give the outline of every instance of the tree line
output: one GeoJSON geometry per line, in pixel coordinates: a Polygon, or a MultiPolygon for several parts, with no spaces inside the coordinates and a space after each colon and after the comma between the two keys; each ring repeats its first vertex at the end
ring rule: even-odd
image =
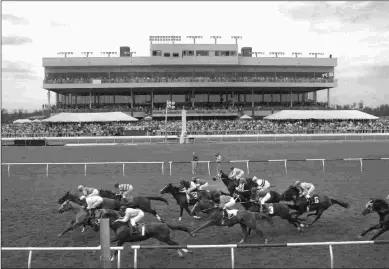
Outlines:
{"type": "MultiPolygon", "coordinates": [[[[11,123],[18,119],[28,119],[32,120],[37,118],[48,117],[50,113],[46,110],[35,110],[31,112],[23,109],[16,109],[12,111],[8,111],[7,109],[1,108],[1,123],[11,123]]],[[[363,112],[379,117],[389,117],[389,104],[385,104],[378,106],[374,108],[373,107],[365,106],[363,100],[358,103],[354,102],[353,104],[340,105],[336,105],[332,106],[333,109],[340,110],[348,110],[357,109],[363,112]]]]}

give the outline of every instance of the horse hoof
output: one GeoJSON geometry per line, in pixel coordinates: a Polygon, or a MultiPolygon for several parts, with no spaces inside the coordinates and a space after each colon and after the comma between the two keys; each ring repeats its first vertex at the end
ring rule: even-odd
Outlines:
{"type": "Polygon", "coordinates": [[[63,234],[58,234],[57,238],[58,237],[61,237],[62,235],[63,234]]]}
{"type": "Polygon", "coordinates": [[[191,236],[194,237],[197,235],[194,233],[190,233],[191,236]]]}
{"type": "Polygon", "coordinates": [[[179,223],[182,219],[181,216],[178,220],[179,223]]]}
{"type": "Polygon", "coordinates": [[[192,216],[196,219],[201,219],[201,217],[197,216],[192,216]]]}
{"type": "Polygon", "coordinates": [[[113,255],[110,260],[111,262],[115,261],[115,257],[113,255]]]}
{"type": "Polygon", "coordinates": [[[359,239],[363,239],[363,236],[359,235],[356,237],[359,239]]]}
{"type": "Polygon", "coordinates": [[[240,240],[242,241],[238,242],[238,244],[243,244],[244,242],[244,240],[240,240]]]}

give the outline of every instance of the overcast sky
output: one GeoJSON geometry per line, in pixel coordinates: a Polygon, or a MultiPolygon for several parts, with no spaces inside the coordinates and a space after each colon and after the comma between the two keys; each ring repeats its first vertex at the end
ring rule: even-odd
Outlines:
{"type": "MultiPolygon", "coordinates": [[[[47,93],[42,88],[43,72],[42,57],[55,57],[58,51],[71,51],[75,52],[92,51],[99,57],[101,51],[118,51],[120,46],[128,44],[137,56],[149,56],[149,35],[197,35],[204,36],[203,40],[196,43],[210,43],[209,36],[218,35],[223,37],[218,43],[234,43],[229,36],[238,35],[243,37],[239,45],[253,47],[253,51],[282,51],[289,55],[293,52],[301,52],[306,55],[310,52],[323,52],[339,59],[335,74],[338,79],[338,87],[332,90],[331,97],[332,103],[341,104],[356,102],[363,99],[366,105],[374,106],[389,102],[389,2],[246,2],[235,2],[38,2],[2,2],[2,102],[3,108],[11,109],[22,108],[30,110],[39,109],[43,103],[47,103],[47,93]]],[[[326,99],[326,92],[317,95],[320,101],[326,99]]]]}

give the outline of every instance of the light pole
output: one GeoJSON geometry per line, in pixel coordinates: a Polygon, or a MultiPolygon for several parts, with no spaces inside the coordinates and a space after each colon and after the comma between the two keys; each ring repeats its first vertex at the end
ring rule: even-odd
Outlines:
{"type": "Polygon", "coordinates": [[[217,39],[221,39],[221,36],[210,36],[211,39],[212,37],[215,41],[215,44],[217,44],[217,39]]]}
{"type": "Polygon", "coordinates": [[[165,120],[165,143],[167,143],[167,119],[168,109],[175,109],[175,103],[176,102],[172,101],[167,100],[166,103],[165,120]]]}
{"type": "Polygon", "coordinates": [[[187,38],[193,39],[194,44],[196,44],[196,39],[202,39],[202,36],[187,36],[187,38]]]}
{"type": "Polygon", "coordinates": [[[93,52],[80,52],[84,55],[86,55],[86,57],[89,57],[89,54],[93,55],[93,52]]]}
{"type": "Polygon", "coordinates": [[[152,45],[153,41],[170,41],[174,44],[177,41],[181,41],[181,36],[177,36],[174,35],[170,36],[149,36],[149,40],[152,45]]]}
{"type": "Polygon", "coordinates": [[[265,52],[251,52],[251,55],[255,54],[255,56],[256,58],[258,54],[261,55],[265,54],[263,53],[265,52]]]}
{"type": "Polygon", "coordinates": [[[107,56],[110,57],[112,53],[113,54],[117,54],[117,52],[101,52],[101,54],[105,55],[109,55],[107,56]]]}
{"type": "Polygon", "coordinates": [[[315,55],[315,58],[317,58],[317,55],[324,55],[324,53],[314,52],[316,53],[309,53],[309,55],[315,55]]]}
{"type": "Polygon", "coordinates": [[[293,52],[292,55],[296,55],[295,56],[297,59],[298,55],[302,55],[302,53],[300,52],[293,52]]]}
{"type": "Polygon", "coordinates": [[[271,55],[276,55],[277,58],[278,56],[279,55],[283,55],[286,53],[282,52],[270,52],[271,55]]]}
{"type": "Polygon", "coordinates": [[[238,39],[242,39],[242,36],[231,36],[231,39],[235,39],[236,44],[238,44],[238,39]]]}
{"type": "Polygon", "coordinates": [[[56,54],[60,55],[64,55],[65,58],[67,58],[67,55],[72,55],[75,53],[71,52],[59,52],[56,54]]]}

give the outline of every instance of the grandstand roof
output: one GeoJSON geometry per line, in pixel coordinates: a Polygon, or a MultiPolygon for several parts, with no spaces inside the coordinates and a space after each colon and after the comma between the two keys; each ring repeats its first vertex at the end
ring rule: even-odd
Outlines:
{"type": "Polygon", "coordinates": [[[137,121],[139,120],[135,118],[130,116],[125,113],[121,112],[108,112],[104,113],[60,113],[54,116],[44,120],[41,121],[44,122],[103,122],[124,121],[137,121]]]}
{"type": "Polygon", "coordinates": [[[277,112],[266,117],[263,119],[270,120],[312,120],[310,119],[319,120],[375,120],[379,118],[363,112],[356,110],[283,110],[278,112],[277,112]]]}

